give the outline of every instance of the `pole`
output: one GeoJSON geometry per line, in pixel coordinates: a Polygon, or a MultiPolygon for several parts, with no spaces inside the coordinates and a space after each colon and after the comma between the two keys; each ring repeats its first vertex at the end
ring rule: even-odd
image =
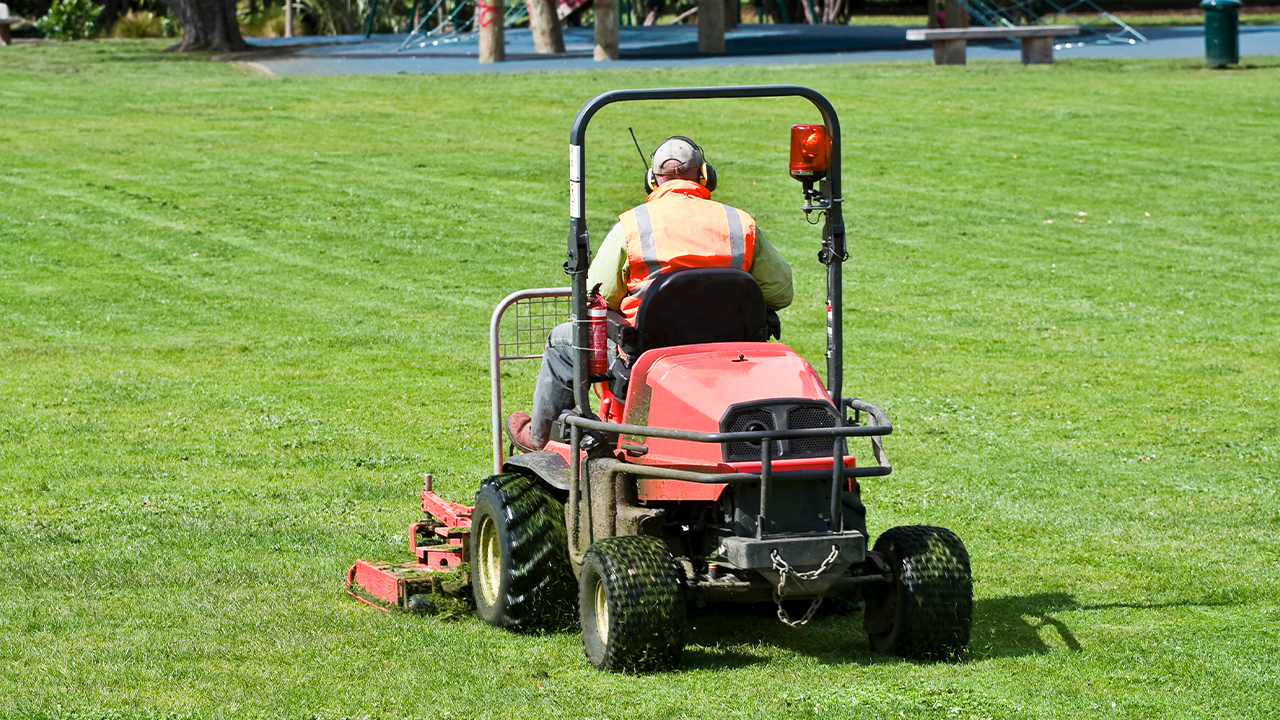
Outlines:
{"type": "Polygon", "coordinates": [[[969,16],[963,5],[957,0],[945,0],[945,8],[946,28],[951,29],[969,28],[969,16]]]}
{"type": "Polygon", "coordinates": [[[477,5],[478,14],[477,21],[479,28],[479,63],[486,63],[503,62],[505,58],[503,23],[504,9],[503,0],[478,0],[477,5]]]}
{"type": "Polygon", "coordinates": [[[725,50],[725,14],[726,4],[724,0],[698,0],[698,49],[701,54],[723,54],[725,50]]]}
{"type": "Polygon", "coordinates": [[[529,16],[530,28],[534,43],[535,51],[540,54],[564,53],[565,47],[562,32],[553,0],[526,0],[529,16]]]}
{"type": "Polygon", "coordinates": [[[293,37],[293,7],[292,0],[285,0],[285,22],[284,37],[289,38],[293,37]]]}
{"type": "Polygon", "coordinates": [[[619,59],[619,17],[618,0],[594,0],[593,9],[595,19],[594,30],[594,57],[595,61],[614,60],[619,59]]]}
{"type": "Polygon", "coordinates": [[[373,31],[376,18],[378,11],[378,6],[379,0],[372,0],[364,33],[364,38],[369,39],[373,31]]]}

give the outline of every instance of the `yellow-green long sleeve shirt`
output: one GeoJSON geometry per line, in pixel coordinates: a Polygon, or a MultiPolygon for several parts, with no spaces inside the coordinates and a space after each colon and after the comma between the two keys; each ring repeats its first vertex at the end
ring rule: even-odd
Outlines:
{"type": "MultiPolygon", "coordinates": [[[[615,223],[598,250],[589,267],[587,281],[587,289],[600,285],[600,292],[611,309],[616,310],[628,291],[629,269],[625,232],[621,223],[615,223]]],[[[762,230],[757,227],[750,273],[760,286],[768,309],[776,311],[791,305],[794,293],[792,271],[789,265],[766,238],[762,230]]]]}

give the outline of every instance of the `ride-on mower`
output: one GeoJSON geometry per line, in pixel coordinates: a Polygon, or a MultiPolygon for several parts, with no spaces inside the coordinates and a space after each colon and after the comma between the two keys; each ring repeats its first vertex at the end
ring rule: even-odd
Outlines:
{"type": "Polygon", "coordinates": [[[491,328],[494,475],[482,481],[473,508],[442,501],[428,486],[422,494],[425,521],[409,528],[417,562],[399,566],[356,563],[347,582],[375,598],[404,607],[445,580],[470,582],[478,615],[489,624],[519,631],[555,630],[571,624],[575,608],[587,658],[597,669],[655,670],[677,665],[686,639],[686,609],[691,604],[775,601],[780,619],[794,626],[806,623],[825,597],[864,602],[864,626],[875,651],[922,659],[955,659],[968,643],[972,617],[972,588],[967,550],[953,531],[929,526],[894,527],[881,535],[869,551],[859,479],[890,475],[881,440],[893,430],[880,407],[842,395],[842,264],[847,257],[841,195],[839,123],[832,105],[816,91],[794,85],[613,91],[585,103],[570,132],[570,226],[566,269],[572,287],[514,292],[494,311],[491,328]],[[789,168],[803,186],[804,212],[825,215],[818,259],[825,267],[827,283],[827,382],[796,352],[767,338],[778,333],[752,276],[730,268],[690,268],[660,274],[647,289],[633,326],[609,320],[605,331],[621,351],[602,374],[599,318],[591,315],[586,280],[590,250],[585,215],[585,132],[598,110],[618,101],[785,97],[807,98],[821,113],[824,124],[793,126],[789,168]],[[538,356],[546,331],[567,314],[574,320],[574,407],[556,422],[545,450],[503,457],[501,363],[538,356]],[[848,438],[869,438],[875,464],[859,467],[846,448],[848,438]],[[503,340],[503,316],[514,310],[517,338],[503,340]],[[808,610],[793,620],[782,601],[809,601],[808,610]]]}

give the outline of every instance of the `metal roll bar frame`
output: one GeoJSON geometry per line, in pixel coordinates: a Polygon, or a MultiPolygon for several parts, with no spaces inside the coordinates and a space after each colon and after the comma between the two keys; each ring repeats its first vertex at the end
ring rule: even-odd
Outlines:
{"type": "MultiPolygon", "coordinates": [[[[842,310],[842,264],[847,257],[842,208],[840,163],[841,140],[838,116],[829,101],[813,89],[795,85],[772,85],[620,90],[603,93],[584,104],[573,121],[570,132],[570,220],[565,271],[571,278],[575,338],[574,383],[575,408],[564,420],[570,427],[571,458],[579,458],[583,431],[615,432],[707,443],[761,442],[761,473],[695,473],[636,465],[636,474],[709,483],[761,482],[761,510],[756,533],[761,535],[774,475],[770,456],[772,440],[785,438],[832,437],[831,512],[827,523],[836,523],[840,503],[839,484],[843,478],[887,474],[892,470],[884,460],[878,438],[893,431],[879,408],[858,400],[841,397],[843,365],[842,310]],[[876,422],[875,426],[736,433],[708,433],[603,423],[596,418],[590,407],[588,363],[588,324],[576,321],[587,317],[586,275],[590,262],[590,245],[585,212],[585,133],[590,120],[602,108],[616,102],[659,100],[764,98],[768,97],[796,97],[808,100],[819,110],[831,138],[827,178],[820,182],[825,222],[819,260],[827,266],[827,393],[832,404],[840,408],[840,423],[847,408],[869,413],[876,422]],[[873,448],[879,467],[844,469],[845,441],[846,437],[873,436],[873,448]]],[[[570,462],[570,508],[578,508],[582,463],[570,462]]],[[[570,513],[575,538],[578,520],[576,510],[570,513]]]]}

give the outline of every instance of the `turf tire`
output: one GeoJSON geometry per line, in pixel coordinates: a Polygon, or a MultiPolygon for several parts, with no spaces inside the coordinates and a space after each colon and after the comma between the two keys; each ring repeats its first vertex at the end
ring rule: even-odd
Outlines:
{"type": "Polygon", "coordinates": [[[473,510],[470,555],[471,585],[478,615],[488,624],[520,632],[532,633],[570,629],[574,621],[574,578],[569,564],[563,505],[533,479],[516,473],[491,476],[482,482],[473,510]]]}
{"type": "Polygon", "coordinates": [[[972,585],[969,557],[963,543],[955,533],[945,528],[926,526],[904,526],[890,529],[877,538],[873,550],[884,558],[894,573],[892,582],[869,586],[865,593],[864,627],[874,651],[920,660],[954,660],[964,652],[971,634],[973,608],[972,585]]]}
{"type": "Polygon", "coordinates": [[[625,536],[604,539],[593,544],[584,555],[579,576],[579,614],[585,654],[589,662],[598,669],[619,672],[642,672],[666,670],[678,666],[687,636],[687,606],[682,572],[660,539],[643,536],[625,536]]]}

